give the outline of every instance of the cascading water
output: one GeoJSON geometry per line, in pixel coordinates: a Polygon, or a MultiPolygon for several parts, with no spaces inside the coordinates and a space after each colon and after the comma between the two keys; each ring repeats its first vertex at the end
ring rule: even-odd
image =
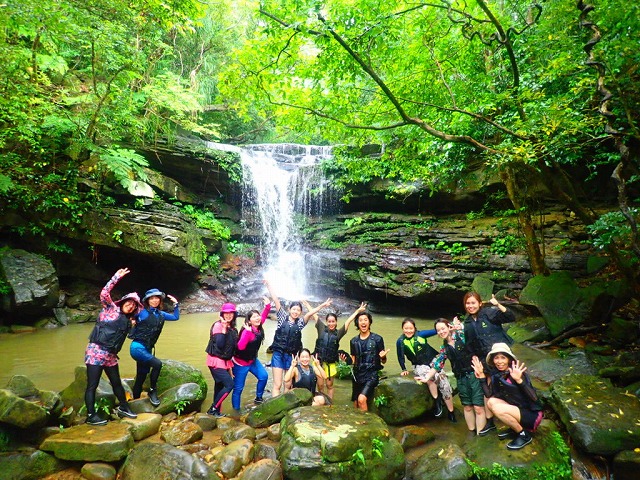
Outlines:
{"type": "Polygon", "coordinates": [[[243,169],[243,220],[248,231],[259,233],[260,258],[265,270],[265,275],[276,288],[279,295],[291,299],[307,297],[307,263],[300,234],[301,222],[312,216],[334,213],[337,203],[336,195],[323,174],[319,162],[331,157],[331,148],[327,147],[280,144],[264,144],[243,147],[240,152],[243,169]]]}

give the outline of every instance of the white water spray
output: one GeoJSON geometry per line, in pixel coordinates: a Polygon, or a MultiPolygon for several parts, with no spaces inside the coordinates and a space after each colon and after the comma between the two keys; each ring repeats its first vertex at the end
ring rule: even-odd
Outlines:
{"type": "Polygon", "coordinates": [[[244,147],[240,151],[243,169],[243,218],[246,228],[259,234],[261,260],[265,269],[265,274],[280,296],[289,299],[306,298],[307,273],[306,262],[300,232],[300,225],[311,216],[329,213],[337,203],[333,190],[322,173],[319,162],[331,157],[331,147],[325,147],[284,144],[263,144],[244,147]]]}

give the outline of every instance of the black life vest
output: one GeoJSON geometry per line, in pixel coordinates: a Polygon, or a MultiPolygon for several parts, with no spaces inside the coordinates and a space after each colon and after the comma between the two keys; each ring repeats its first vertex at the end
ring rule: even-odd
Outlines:
{"type": "Polygon", "coordinates": [[[356,355],[355,353],[356,361],[354,370],[358,381],[362,381],[363,378],[368,378],[370,375],[375,373],[377,376],[377,371],[383,369],[379,354],[377,350],[377,338],[380,336],[372,332],[367,339],[363,342],[358,335],[352,339],[355,347],[356,355]]]}
{"type": "Polygon", "coordinates": [[[273,351],[277,351],[291,355],[295,354],[302,349],[302,338],[301,329],[298,327],[297,322],[291,323],[288,318],[283,323],[280,328],[277,328],[275,334],[273,343],[271,347],[273,351]]]}
{"type": "MultiPolygon", "coordinates": [[[[228,328],[226,334],[218,333],[211,335],[207,346],[206,351],[208,354],[224,360],[230,360],[233,356],[236,350],[238,338],[238,331],[234,328],[228,328]],[[223,335],[225,339],[223,348],[219,348],[216,340],[219,335],[223,335]]],[[[213,325],[210,330],[213,331],[213,325]]]]}
{"type": "Polygon", "coordinates": [[[155,309],[147,309],[148,315],[146,319],[137,323],[129,335],[132,340],[141,343],[149,350],[153,349],[163,329],[165,321],[161,313],[155,309]]]}
{"type": "Polygon", "coordinates": [[[317,378],[313,368],[309,365],[309,372],[307,373],[303,371],[302,367],[298,363],[297,367],[298,371],[298,380],[292,384],[294,388],[306,388],[314,394],[316,393],[317,378]]]}
{"type": "MultiPolygon", "coordinates": [[[[538,411],[542,409],[541,405],[538,402],[534,401],[522,391],[518,385],[511,378],[511,383],[507,381],[504,374],[493,374],[491,380],[491,389],[494,397],[503,399],[508,403],[523,408],[534,411],[538,411]]],[[[522,380],[530,385],[530,379],[525,375],[522,380]]]]}
{"type": "Polygon", "coordinates": [[[125,341],[130,328],[130,320],[125,314],[121,313],[115,321],[97,321],[89,337],[89,341],[98,345],[109,352],[117,354],[121,349],[125,341]]]}
{"type": "Polygon", "coordinates": [[[447,342],[444,345],[447,358],[450,360],[453,372],[455,377],[458,378],[473,371],[472,364],[472,359],[473,355],[463,340],[459,337],[457,337],[453,346],[447,342]]]}
{"type": "Polygon", "coordinates": [[[438,353],[434,348],[430,346],[425,338],[414,334],[414,336],[410,338],[404,338],[402,342],[403,344],[403,350],[405,355],[414,366],[419,365],[428,365],[438,353]]]}
{"type": "Polygon", "coordinates": [[[318,356],[319,360],[326,363],[334,363],[338,361],[339,340],[338,329],[331,330],[325,325],[323,330],[318,337],[315,344],[315,352],[318,356]]]}
{"type": "Polygon", "coordinates": [[[249,342],[243,350],[236,349],[235,353],[235,357],[247,362],[250,362],[256,359],[260,348],[263,341],[265,337],[264,332],[261,327],[256,334],[254,330],[255,338],[249,342]]]}
{"type": "Polygon", "coordinates": [[[501,324],[495,320],[496,316],[505,314],[496,309],[485,307],[479,311],[475,320],[470,315],[466,318],[464,323],[465,335],[470,344],[471,349],[480,359],[484,360],[495,343],[505,343],[511,346],[514,342],[512,338],[506,334],[501,324]]]}

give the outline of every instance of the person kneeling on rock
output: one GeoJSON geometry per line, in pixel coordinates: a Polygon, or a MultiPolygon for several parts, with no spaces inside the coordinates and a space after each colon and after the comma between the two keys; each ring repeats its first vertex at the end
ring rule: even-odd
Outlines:
{"type": "Polygon", "coordinates": [[[477,356],[473,356],[472,363],[475,375],[479,379],[485,395],[488,399],[486,405],[499,420],[506,424],[509,430],[497,433],[500,439],[512,438],[512,441],[507,444],[507,448],[513,450],[521,449],[532,441],[530,433],[536,430],[542,419],[543,415],[536,391],[532,385],[523,362],[519,362],[506,343],[495,343],[486,358],[487,366],[495,368],[496,372],[492,374],[490,378],[486,377],[482,363],[477,356]]]}

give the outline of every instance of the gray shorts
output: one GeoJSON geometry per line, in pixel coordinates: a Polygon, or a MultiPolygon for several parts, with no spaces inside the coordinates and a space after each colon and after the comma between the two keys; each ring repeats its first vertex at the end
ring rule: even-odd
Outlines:
{"type": "MultiPolygon", "coordinates": [[[[444,370],[436,373],[433,379],[442,395],[444,399],[450,399],[452,396],[452,388],[446,374],[444,370]]],[[[414,367],[414,375],[416,379],[424,381],[432,368],[428,365],[418,365],[414,367]]]]}

